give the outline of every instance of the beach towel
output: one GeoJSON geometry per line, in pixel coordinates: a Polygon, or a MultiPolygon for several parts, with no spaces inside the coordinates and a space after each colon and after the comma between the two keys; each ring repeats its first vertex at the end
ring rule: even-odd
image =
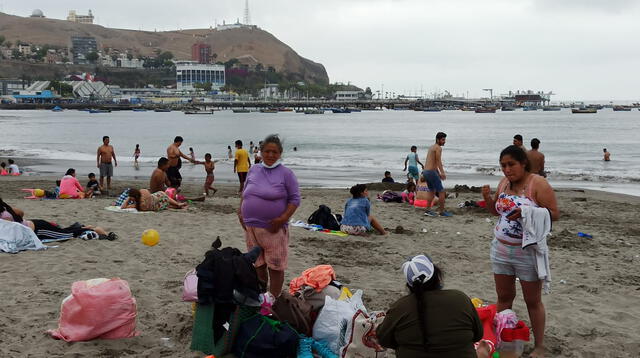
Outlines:
{"type": "Polygon", "coordinates": [[[105,210],[114,212],[127,213],[144,213],[146,212],[141,212],[134,208],[129,208],[123,209],[119,206],[107,206],[109,207],[105,207],[105,210]]]}
{"type": "Polygon", "coordinates": [[[535,250],[536,266],[538,278],[544,282],[543,286],[545,294],[550,293],[550,289],[551,277],[549,259],[549,251],[547,243],[547,238],[551,231],[551,219],[550,212],[545,208],[540,208],[522,205],[521,212],[523,233],[522,246],[523,250],[535,250]]]}
{"type": "Polygon", "coordinates": [[[303,221],[299,220],[290,224],[291,226],[303,228],[310,231],[315,231],[320,232],[326,234],[342,237],[346,237],[349,236],[349,235],[341,231],[325,229],[320,225],[314,224],[308,224],[303,221]]]}
{"type": "Polygon", "coordinates": [[[34,232],[29,228],[19,223],[4,220],[0,220],[0,252],[15,253],[26,250],[43,250],[47,248],[38,238],[34,232]]]}

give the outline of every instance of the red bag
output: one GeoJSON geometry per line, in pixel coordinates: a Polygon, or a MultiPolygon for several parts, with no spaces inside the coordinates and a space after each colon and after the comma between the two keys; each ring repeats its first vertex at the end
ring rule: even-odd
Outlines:
{"type": "Polygon", "coordinates": [[[94,339],[113,339],[134,337],[140,333],[136,331],[136,300],[132,295],[127,281],[116,278],[112,279],[99,278],[85,281],[77,281],[72,284],[72,293],[62,301],[61,310],[58,329],[47,331],[52,337],[70,342],[77,341],[86,341],[94,339]]]}

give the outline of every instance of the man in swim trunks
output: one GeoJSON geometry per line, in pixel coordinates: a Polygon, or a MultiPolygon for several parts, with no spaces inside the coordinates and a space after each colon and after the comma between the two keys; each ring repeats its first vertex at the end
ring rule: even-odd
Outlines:
{"type": "Polygon", "coordinates": [[[179,148],[183,142],[183,138],[180,136],[176,136],[173,143],[167,149],[167,157],[169,161],[169,167],[166,172],[168,178],[171,183],[175,183],[179,187],[181,184],[182,177],[179,171],[181,167],[182,163],[181,158],[185,159],[192,163],[195,163],[191,158],[181,152],[179,148]]]}
{"type": "MultiPolygon", "coordinates": [[[[422,173],[430,190],[428,193],[428,202],[432,202],[436,193],[438,194],[439,214],[440,216],[449,217],[453,215],[445,210],[445,200],[446,194],[441,180],[446,180],[446,176],[441,159],[442,151],[442,146],[444,146],[446,141],[446,134],[442,132],[438,132],[436,135],[436,139],[435,144],[429,147],[427,156],[425,169],[422,173]]],[[[438,214],[430,210],[428,210],[424,215],[431,216],[437,216],[438,214]]]]}
{"type": "Polygon", "coordinates": [[[103,136],[103,144],[97,150],[97,166],[100,172],[100,186],[104,188],[104,177],[107,177],[107,190],[111,190],[111,178],[113,175],[113,168],[114,164],[117,168],[117,162],[115,152],[113,146],[110,145],[110,140],[109,136],[103,136]]]}
{"type": "Polygon", "coordinates": [[[523,143],[523,136],[519,134],[516,134],[513,138],[513,145],[517,146],[527,152],[527,150],[523,143]]]}
{"type": "Polygon", "coordinates": [[[158,161],[156,170],[155,168],[152,174],[150,181],[150,192],[154,193],[160,191],[165,191],[167,187],[171,184],[167,176],[166,172],[169,167],[169,161],[166,157],[161,157],[158,161]]]}
{"type": "Polygon", "coordinates": [[[532,149],[526,152],[530,167],[530,172],[541,176],[546,177],[546,173],[544,168],[545,164],[545,157],[543,153],[538,150],[540,142],[536,137],[531,140],[531,147],[532,149]]]}
{"type": "Polygon", "coordinates": [[[610,154],[611,156],[610,151],[609,153],[605,147],[603,150],[604,155],[603,160],[606,161],[610,161],[610,154]]]}
{"type": "Polygon", "coordinates": [[[414,145],[410,148],[411,152],[407,156],[404,163],[404,167],[403,171],[407,170],[407,163],[408,165],[408,172],[407,176],[410,180],[412,178],[415,183],[417,183],[420,174],[419,170],[417,166],[419,164],[424,170],[424,165],[419,161],[417,151],[417,146],[414,145]]]}

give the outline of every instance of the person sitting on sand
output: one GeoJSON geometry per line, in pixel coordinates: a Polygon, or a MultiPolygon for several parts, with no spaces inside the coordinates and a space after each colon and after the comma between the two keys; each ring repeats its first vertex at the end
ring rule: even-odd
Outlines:
{"type": "Polygon", "coordinates": [[[145,189],[135,189],[133,188],[129,190],[129,196],[121,206],[122,209],[133,208],[137,209],[139,211],[154,211],[158,212],[170,208],[181,209],[186,207],[187,203],[180,203],[175,200],[170,198],[164,191],[160,191],[153,193],[145,189]]]}
{"type": "Polygon", "coordinates": [[[61,180],[59,198],[64,199],[83,199],[85,196],[84,188],[81,185],[76,177],[76,172],[74,168],[69,168],[66,173],[61,180]]]}
{"type": "Polygon", "coordinates": [[[383,183],[395,183],[394,179],[391,176],[391,172],[389,171],[385,171],[384,176],[382,180],[383,183]]]}
{"type": "Polygon", "coordinates": [[[9,165],[8,170],[10,175],[16,176],[21,174],[19,167],[15,163],[13,159],[9,159],[8,162],[9,165]]]}
{"type": "Polygon", "coordinates": [[[157,163],[157,167],[152,173],[150,181],[149,191],[153,193],[161,191],[165,191],[171,184],[171,183],[166,173],[169,167],[169,161],[166,157],[161,157],[157,163]]]}
{"type": "Polygon", "coordinates": [[[87,176],[89,180],[86,186],[85,195],[86,198],[91,198],[95,195],[101,195],[101,191],[102,189],[99,183],[96,179],[96,177],[95,173],[91,173],[87,176]]]}
{"type": "Polygon", "coordinates": [[[504,149],[500,154],[500,164],[505,177],[501,180],[495,195],[491,196],[490,185],[483,186],[482,191],[487,210],[500,218],[494,229],[494,239],[491,244],[490,255],[498,299],[497,312],[512,308],[516,293],[516,278],[519,279],[535,339],[535,348],[531,357],[544,357],[545,310],[541,297],[543,281],[539,279],[536,250],[523,250],[523,229],[521,217],[522,207],[526,206],[548,209],[552,220],[557,220],[560,215],[554,191],[547,181],[539,175],[531,173],[526,153],[519,147],[513,145],[504,149]]]}
{"type": "MultiPolygon", "coordinates": [[[[415,200],[416,190],[416,185],[415,183],[410,181],[407,185],[406,189],[405,190],[402,194],[402,195],[403,202],[410,203],[408,204],[413,205],[415,200]]],[[[425,185],[426,187],[426,182],[425,185]]]]}
{"type": "Polygon", "coordinates": [[[604,154],[603,159],[605,161],[610,161],[610,159],[611,153],[606,150],[608,149],[604,148],[603,151],[604,154]]]}
{"type": "Polygon", "coordinates": [[[403,264],[402,269],[409,293],[392,304],[387,312],[384,320],[376,330],[376,335],[380,344],[384,347],[394,349],[397,358],[430,357],[441,357],[464,358],[488,357],[490,348],[486,342],[481,342],[477,352],[474,346],[475,342],[481,341],[483,334],[483,326],[478,314],[469,297],[461,291],[443,289],[443,273],[426,255],[418,255],[403,264]]]}
{"type": "Polygon", "coordinates": [[[343,219],[341,223],[340,230],[350,235],[365,236],[374,229],[381,235],[385,235],[387,234],[385,230],[375,217],[370,214],[371,206],[368,196],[368,190],[365,184],[357,184],[350,188],[350,192],[353,197],[346,202],[343,219]]]}
{"type": "Polygon", "coordinates": [[[6,164],[5,162],[1,162],[0,165],[0,176],[5,176],[9,175],[9,174],[6,168],[6,164]]]}

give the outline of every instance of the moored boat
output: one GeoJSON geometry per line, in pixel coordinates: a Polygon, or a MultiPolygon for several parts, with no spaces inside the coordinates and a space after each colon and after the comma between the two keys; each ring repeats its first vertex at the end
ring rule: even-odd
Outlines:
{"type": "Polygon", "coordinates": [[[236,113],[250,113],[250,110],[245,108],[235,108],[231,110],[233,111],[231,112],[236,113]]]}
{"type": "Polygon", "coordinates": [[[338,114],[347,113],[351,113],[351,111],[347,108],[333,108],[330,110],[334,113],[338,114]]]}
{"type": "Polygon", "coordinates": [[[306,114],[324,114],[324,110],[318,109],[308,109],[303,112],[306,114]]]}
{"type": "Polygon", "coordinates": [[[62,107],[56,106],[52,109],[51,110],[51,111],[56,112],[61,112],[64,110],[61,108],[62,107]]]}
{"type": "Polygon", "coordinates": [[[171,109],[167,108],[158,108],[154,109],[154,112],[161,112],[159,113],[171,112],[171,109]]]}
{"type": "Polygon", "coordinates": [[[144,108],[134,108],[133,111],[136,112],[145,112],[148,110],[144,108]]]}
{"type": "Polygon", "coordinates": [[[530,106],[525,106],[524,108],[523,106],[523,111],[537,111],[538,109],[538,107],[530,106]]]}
{"type": "Polygon", "coordinates": [[[267,108],[262,108],[261,110],[260,108],[260,113],[278,113],[278,110],[277,109],[267,108]]]}
{"type": "Polygon", "coordinates": [[[582,114],[597,113],[597,109],[595,108],[572,108],[572,113],[575,114],[582,114]]]}
{"type": "Polygon", "coordinates": [[[209,111],[202,111],[189,110],[182,112],[187,115],[213,115],[214,113],[214,111],[213,110],[209,111]]]}
{"type": "Polygon", "coordinates": [[[631,111],[631,107],[623,106],[614,106],[612,107],[613,111],[631,111]]]}
{"type": "Polygon", "coordinates": [[[496,113],[496,108],[488,107],[480,107],[475,109],[475,113],[496,113]]]}
{"type": "Polygon", "coordinates": [[[501,106],[501,111],[515,111],[516,109],[516,107],[507,106],[503,106],[502,108],[501,106]]]}
{"type": "Polygon", "coordinates": [[[94,114],[99,113],[109,113],[112,111],[108,109],[90,109],[89,112],[90,113],[94,114]]]}
{"type": "Polygon", "coordinates": [[[543,111],[560,111],[561,109],[561,107],[557,106],[545,106],[544,108],[543,106],[543,111]]]}
{"type": "Polygon", "coordinates": [[[423,112],[440,112],[443,110],[439,107],[427,107],[422,109],[423,112]]]}

